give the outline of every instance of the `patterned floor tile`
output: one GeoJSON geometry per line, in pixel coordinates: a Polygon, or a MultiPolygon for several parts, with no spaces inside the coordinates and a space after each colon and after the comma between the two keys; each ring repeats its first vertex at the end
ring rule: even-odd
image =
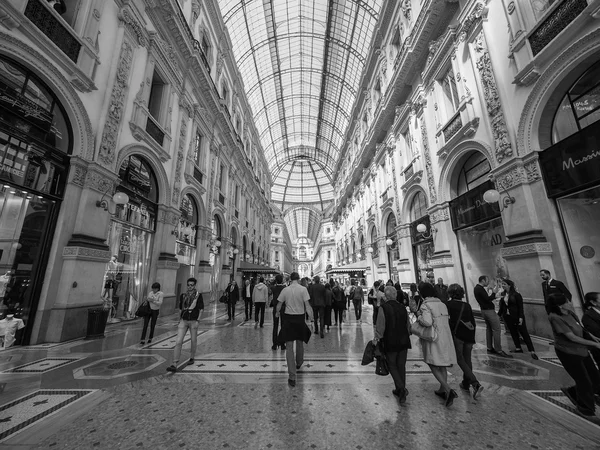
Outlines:
{"type": "MultiPolygon", "coordinates": [[[[164,350],[174,349],[176,344],[177,333],[169,335],[168,336],[155,342],[142,346],[143,349],[164,350]]],[[[183,345],[185,346],[191,342],[191,338],[188,331],[184,340],[183,345]]],[[[198,330],[197,336],[200,336],[208,332],[207,330],[198,330]]]]}
{"type": "Polygon", "coordinates": [[[11,373],[34,374],[38,374],[47,372],[82,359],[81,357],[75,358],[52,358],[45,358],[19,366],[6,370],[0,373],[11,373]]]}
{"type": "Polygon", "coordinates": [[[83,397],[95,391],[93,390],[79,390],[71,389],[69,390],[40,390],[20,398],[7,404],[0,406],[0,443],[15,434],[24,430],[28,427],[40,420],[69,405],[83,397]]]}
{"type": "Polygon", "coordinates": [[[126,376],[137,373],[149,371],[165,362],[165,359],[159,355],[132,355],[103,359],[74,370],[73,375],[75,379],[112,379],[126,376]]]}
{"type": "Polygon", "coordinates": [[[600,433],[600,416],[597,409],[595,416],[587,417],[589,416],[583,416],[578,413],[575,407],[565,395],[560,391],[553,391],[547,390],[545,391],[528,391],[529,393],[541,398],[551,404],[569,412],[597,426],[598,428],[598,433],[600,433]]]}
{"type": "MultiPolygon", "coordinates": [[[[239,374],[266,373],[276,374],[287,373],[287,364],[285,358],[277,358],[273,359],[195,359],[195,363],[184,368],[180,373],[235,373],[239,374]]],[[[329,359],[306,360],[299,372],[306,374],[373,374],[375,370],[375,362],[363,367],[358,360],[338,359],[329,359]]],[[[421,360],[408,360],[406,366],[407,374],[430,374],[429,367],[421,360]]]]}
{"type": "Polygon", "coordinates": [[[486,356],[479,360],[480,364],[473,371],[479,374],[491,374],[495,376],[511,380],[544,380],[549,378],[549,371],[535,364],[515,358],[511,359],[493,356],[486,356]]]}

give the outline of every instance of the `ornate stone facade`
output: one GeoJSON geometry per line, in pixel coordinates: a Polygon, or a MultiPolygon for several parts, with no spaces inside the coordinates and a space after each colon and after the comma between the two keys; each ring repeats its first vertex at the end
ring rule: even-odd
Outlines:
{"type": "Polygon", "coordinates": [[[421,129],[423,152],[424,157],[425,161],[425,168],[427,180],[429,191],[430,200],[431,204],[437,203],[437,197],[435,183],[435,178],[433,172],[432,162],[429,147],[427,130],[426,125],[424,120],[421,120],[421,129]]]}
{"type": "Polygon", "coordinates": [[[124,103],[127,97],[129,85],[129,79],[133,56],[133,46],[125,39],[122,44],[121,51],[115,81],[111,95],[106,122],[103,130],[98,156],[100,162],[107,166],[112,166],[114,161],[117,142],[125,107],[124,103]]]}
{"type": "Polygon", "coordinates": [[[495,156],[498,163],[513,155],[513,151],[506,123],[496,82],[492,67],[488,50],[483,31],[481,31],[475,41],[474,49],[477,55],[476,64],[480,74],[488,114],[490,121],[495,147],[495,156]]]}

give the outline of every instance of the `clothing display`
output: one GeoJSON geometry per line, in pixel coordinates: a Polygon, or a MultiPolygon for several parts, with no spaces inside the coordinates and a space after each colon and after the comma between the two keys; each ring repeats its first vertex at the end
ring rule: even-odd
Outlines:
{"type": "Polygon", "coordinates": [[[25,326],[23,320],[15,317],[9,314],[8,316],[0,321],[0,338],[2,338],[2,348],[4,349],[9,348],[13,346],[16,340],[16,335],[17,331],[23,329],[25,326]]]}

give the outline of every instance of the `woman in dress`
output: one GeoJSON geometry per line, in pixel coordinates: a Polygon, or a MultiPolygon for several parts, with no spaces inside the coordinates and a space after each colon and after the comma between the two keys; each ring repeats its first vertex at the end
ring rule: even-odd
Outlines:
{"type": "Polygon", "coordinates": [[[484,388],[479,382],[473,372],[472,367],[472,349],[475,343],[476,324],[471,306],[467,303],[463,301],[465,293],[463,288],[458,284],[451,284],[447,290],[448,300],[446,303],[449,315],[449,325],[452,333],[457,360],[459,366],[463,372],[463,379],[459,386],[465,391],[470,392],[470,388],[473,387],[473,399],[476,400],[484,388]]]}
{"type": "Polygon", "coordinates": [[[147,300],[149,303],[151,314],[143,317],[144,321],[140,345],[145,345],[145,338],[149,321],[150,323],[150,331],[148,343],[152,342],[153,337],[156,324],[159,313],[160,307],[163,301],[164,293],[160,290],[161,286],[157,281],[151,285],[151,292],[147,295],[147,300]]]}
{"type": "Polygon", "coordinates": [[[567,373],[574,379],[576,385],[560,389],[576,407],[578,412],[585,416],[595,416],[595,402],[594,393],[598,391],[600,384],[600,374],[589,353],[590,348],[600,349],[600,343],[584,338],[584,331],[577,316],[567,307],[567,298],[561,293],[549,295],[547,306],[549,314],[548,316],[554,336],[554,346],[556,354],[567,373]]]}
{"type": "Polygon", "coordinates": [[[515,285],[513,281],[506,278],[501,279],[502,288],[498,315],[503,318],[504,322],[508,328],[513,340],[515,347],[514,353],[523,353],[521,346],[519,333],[522,336],[533,359],[537,360],[539,359],[536,353],[530,336],[528,332],[524,316],[523,299],[520,293],[516,291],[515,285]]]}
{"type": "Polygon", "coordinates": [[[420,339],[423,354],[424,362],[428,364],[433,375],[440,382],[440,388],[434,393],[445,399],[445,404],[448,408],[458,396],[456,392],[449,385],[447,379],[447,368],[457,363],[455,350],[452,335],[449,324],[449,319],[448,310],[445,304],[439,299],[435,297],[435,290],[432,284],[425,282],[420,282],[418,288],[419,292],[423,299],[419,309],[416,311],[417,320],[420,324],[426,327],[433,326],[437,333],[437,339],[433,342],[422,339],[420,339]]]}

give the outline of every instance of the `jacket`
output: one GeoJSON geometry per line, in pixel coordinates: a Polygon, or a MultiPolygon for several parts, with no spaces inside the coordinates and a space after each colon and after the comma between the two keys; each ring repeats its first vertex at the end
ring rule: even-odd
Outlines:
{"type": "Polygon", "coordinates": [[[597,311],[592,308],[588,308],[585,312],[582,318],[582,324],[586,330],[597,338],[600,338],[600,315],[597,311]]]}
{"type": "Polygon", "coordinates": [[[542,287],[544,302],[547,311],[548,313],[548,299],[551,294],[562,293],[564,294],[568,301],[572,301],[572,295],[565,285],[560,281],[552,279],[549,281],[545,281],[542,283],[542,287]]]}
{"type": "Polygon", "coordinates": [[[250,283],[249,288],[250,286],[250,296],[247,296],[246,293],[247,287],[245,284],[242,288],[242,295],[244,299],[249,301],[252,300],[253,293],[255,286],[254,284],[250,283]]]}
{"type": "Polygon", "coordinates": [[[397,301],[389,301],[382,304],[379,314],[383,311],[385,326],[383,333],[384,352],[397,352],[412,348],[411,346],[408,317],[405,307],[397,301]]]}
{"type": "Polygon", "coordinates": [[[326,289],[323,284],[317,283],[319,284],[313,284],[309,286],[308,291],[310,296],[310,300],[311,306],[316,307],[322,307],[326,306],[326,302],[325,293],[326,289]]]}
{"type": "Polygon", "coordinates": [[[231,303],[237,303],[239,300],[239,289],[237,285],[237,284],[234,285],[229,285],[227,288],[226,292],[228,297],[228,301],[231,303]]]}
{"type": "Polygon", "coordinates": [[[282,284],[277,284],[271,287],[272,294],[272,298],[270,306],[272,307],[276,307],[278,303],[278,298],[281,292],[286,286],[282,284]]]}
{"type": "Polygon", "coordinates": [[[255,287],[252,296],[252,301],[255,303],[266,303],[268,299],[269,291],[268,287],[263,283],[258,283],[255,287]]]}
{"type": "Polygon", "coordinates": [[[500,304],[498,314],[500,317],[508,313],[511,317],[519,319],[520,318],[524,319],[523,299],[521,295],[517,292],[513,292],[500,299],[500,304]]]}
{"type": "Polygon", "coordinates": [[[180,298],[179,307],[181,311],[180,319],[187,320],[191,321],[199,319],[200,311],[204,309],[204,304],[202,294],[196,291],[191,295],[185,293],[181,294],[180,298]]]}
{"type": "Polygon", "coordinates": [[[476,300],[480,306],[480,310],[495,310],[495,306],[493,302],[495,298],[496,293],[489,295],[486,290],[482,285],[478,284],[474,288],[474,295],[476,300]]]}

